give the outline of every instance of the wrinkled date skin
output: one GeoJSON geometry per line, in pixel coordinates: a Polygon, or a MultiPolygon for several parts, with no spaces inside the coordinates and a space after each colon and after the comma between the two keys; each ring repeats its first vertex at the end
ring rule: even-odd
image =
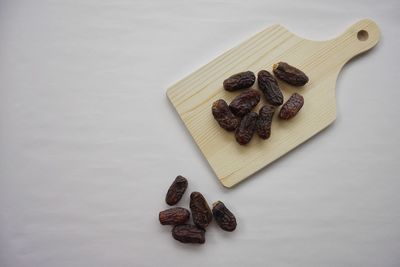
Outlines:
{"type": "Polygon", "coordinates": [[[287,101],[282,107],[280,111],[279,116],[282,119],[287,120],[293,118],[299,111],[302,107],[304,103],[304,99],[300,94],[296,93],[294,93],[287,101]]]}
{"type": "Polygon", "coordinates": [[[178,175],[180,176],[177,176],[173,183],[171,185],[166,195],[166,203],[169,205],[173,205],[177,204],[182,197],[184,193],[188,186],[188,182],[186,178],[182,176],[178,175]]]}
{"type": "Polygon", "coordinates": [[[302,86],[306,84],[309,80],[309,79],[305,73],[298,69],[284,62],[280,62],[273,65],[273,71],[275,75],[275,76],[291,85],[296,86],[302,86]]]}
{"type": "Polygon", "coordinates": [[[173,238],[183,243],[196,243],[201,244],[205,243],[205,230],[198,227],[194,225],[190,225],[186,224],[187,225],[179,225],[175,226],[172,230],[172,234],[173,238]]]}
{"type": "Polygon", "coordinates": [[[226,231],[230,231],[230,232],[235,230],[237,225],[236,219],[232,212],[227,209],[223,202],[219,201],[217,201],[217,202],[213,204],[213,208],[212,210],[214,218],[217,223],[221,228],[222,229],[226,231]]]}
{"type": "Polygon", "coordinates": [[[260,99],[260,93],[257,91],[252,89],[242,93],[233,99],[234,100],[230,103],[229,107],[233,113],[234,114],[239,117],[242,117],[247,114],[259,103],[260,99]]]}
{"type": "Polygon", "coordinates": [[[190,209],[192,213],[193,222],[199,227],[204,229],[209,225],[212,220],[212,213],[208,204],[204,197],[201,193],[197,192],[192,192],[190,196],[190,209]]]}
{"type": "Polygon", "coordinates": [[[269,138],[271,134],[271,126],[273,117],[275,110],[274,106],[266,105],[261,108],[259,112],[257,123],[257,132],[260,138],[264,139],[264,140],[269,138]]]}
{"type": "Polygon", "coordinates": [[[223,99],[218,99],[220,100],[215,101],[212,106],[212,113],[215,119],[219,124],[222,128],[228,131],[234,131],[237,127],[239,125],[240,119],[233,114],[228,105],[223,99]]]}
{"type": "Polygon", "coordinates": [[[159,220],[162,225],[175,225],[182,224],[186,223],[189,219],[190,215],[190,213],[187,209],[179,207],[174,207],[176,208],[171,208],[160,212],[159,215],[159,220]]]}
{"type": "Polygon", "coordinates": [[[250,112],[250,113],[243,117],[238,128],[236,129],[235,134],[236,141],[241,145],[245,145],[250,142],[253,136],[256,129],[256,125],[258,117],[258,114],[254,112],[250,112]]]}
{"type": "Polygon", "coordinates": [[[238,74],[233,75],[224,81],[223,84],[224,89],[228,91],[234,91],[251,87],[255,82],[255,77],[254,73],[250,71],[245,71],[247,72],[236,73],[238,74]]]}
{"type": "Polygon", "coordinates": [[[263,93],[266,99],[271,105],[278,106],[282,105],[283,103],[284,98],[282,93],[276,80],[269,72],[265,70],[261,70],[258,74],[258,82],[259,88],[263,93]]]}

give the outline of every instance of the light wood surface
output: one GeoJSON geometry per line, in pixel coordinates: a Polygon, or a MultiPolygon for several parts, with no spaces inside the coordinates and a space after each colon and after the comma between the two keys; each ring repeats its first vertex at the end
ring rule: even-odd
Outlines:
{"type": "MultiPolygon", "coordinates": [[[[335,90],[336,80],[343,65],[353,57],[373,47],[378,43],[380,36],[379,28],[372,20],[364,19],[354,24],[338,37],[327,41],[314,41],[304,39],[290,32],[280,25],[274,25],[257,34],[209,63],[170,87],[167,91],[168,97],[222,184],[227,187],[231,187],[242,181],[302,143],[332,123],[336,117],[336,109],[335,90]],[[303,87],[292,87],[283,82],[279,81],[282,90],[286,101],[292,93],[297,92],[304,96],[305,104],[296,117],[288,121],[278,120],[279,107],[276,112],[272,124],[272,133],[270,139],[264,141],[255,135],[248,145],[242,146],[235,142],[234,133],[229,133],[218,126],[211,113],[211,106],[214,101],[220,98],[225,99],[228,103],[241,92],[226,92],[222,86],[223,80],[235,73],[250,70],[256,74],[261,69],[272,71],[272,65],[280,61],[284,61],[304,71],[310,77],[310,82],[303,87]]],[[[263,98],[254,111],[258,111],[265,102],[263,98]]],[[[252,88],[257,88],[256,83],[252,88]]]]}

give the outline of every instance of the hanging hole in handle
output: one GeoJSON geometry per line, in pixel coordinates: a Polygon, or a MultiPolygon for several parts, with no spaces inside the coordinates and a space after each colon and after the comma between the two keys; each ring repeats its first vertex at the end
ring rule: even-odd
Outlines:
{"type": "Polygon", "coordinates": [[[368,40],[369,35],[368,32],[364,30],[359,30],[361,31],[358,31],[357,35],[357,39],[361,41],[364,41],[368,40]]]}

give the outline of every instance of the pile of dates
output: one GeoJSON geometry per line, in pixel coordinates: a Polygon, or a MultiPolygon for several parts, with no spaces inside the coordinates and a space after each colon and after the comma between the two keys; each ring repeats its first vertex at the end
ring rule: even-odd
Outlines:
{"type": "MultiPolygon", "coordinates": [[[[221,127],[227,131],[234,131],[236,140],[240,145],[248,145],[256,131],[260,138],[267,139],[271,136],[271,124],[276,107],[283,105],[280,110],[279,115],[279,119],[288,120],[294,117],[300,110],[304,103],[304,97],[295,92],[284,104],[284,98],[281,90],[275,77],[293,86],[304,86],[309,80],[306,74],[300,70],[284,62],[280,62],[273,65],[273,70],[274,76],[266,70],[259,71],[257,76],[258,86],[268,104],[260,108],[258,114],[252,111],[257,105],[261,99],[261,95],[259,91],[252,89],[247,90],[236,96],[229,105],[222,99],[215,101],[212,106],[212,113],[215,119],[221,127]]],[[[256,79],[255,74],[250,71],[245,71],[231,76],[223,82],[224,89],[231,92],[250,88],[255,83],[256,79]]]]}
{"type": "MultiPolygon", "coordinates": [[[[173,238],[183,243],[194,243],[201,244],[205,243],[205,234],[207,226],[212,222],[213,218],[220,227],[222,229],[230,232],[235,230],[237,225],[235,217],[220,200],[214,203],[211,210],[207,202],[202,194],[198,192],[192,192],[190,196],[190,211],[182,207],[175,207],[159,212],[159,220],[162,225],[173,225],[172,234],[173,238]],[[188,223],[190,217],[191,213],[193,224],[188,223]]],[[[180,201],[188,186],[188,182],[186,178],[182,176],[177,176],[166,194],[166,203],[171,206],[176,204],[180,201]]]]}

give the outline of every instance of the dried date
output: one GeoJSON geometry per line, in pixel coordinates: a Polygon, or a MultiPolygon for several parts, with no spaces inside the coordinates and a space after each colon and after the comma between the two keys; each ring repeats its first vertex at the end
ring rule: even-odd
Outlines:
{"type": "Polygon", "coordinates": [[[236,73],[238,74],[233,75],[224,81],[223,84],[224,89],[228,91],[234,91],[251,87],[253,85],[255,81],[255,77],[254,73],[250,71],[245,71],[247,72],[236,73]]]}
{"type": "Polygon", "coordinates": [[[282,107],[280,111],[279,116],[282,119],[287,120],[293,118],[299,111],[302,107],[304,103],[304,97],[297,93],[294,93],[286,102],[282,107]]]}
{"type": "Polygon", "coordinates": [[[237,127],[240,121],[240,119],[233,114],[228,105],[223,99],[218,99],[220,100],[215,101],[212,106],[212,113],[215,119],[219,124],[222,128],[228,131],[234,131],[237,127]]]}
{"type": "Polygon", "coordinates": [[[222,229],[226,231],[230,231],[230,232],[235,230],[237,225],[236,219],[235,217],[229,209],[225,206],[223,202],[219,201],[217,201],[217,202],[213,204],[213,208],[212,210],[214,218],[217,223],[221,228],[222,229]]]}
{"type": "Polygon", "coordinates": [[[201,193],[197,192],[192,192],[190,196],[190,209],[192,213],[193,222],[199,227],[205,229],[209,224],[212,220],[212,213],[208,204],[204,197],[201,193]]]}
{"type": "Polygon", "coordinates": [[[283,104],[283,95],[276,80],[269,72],[265,70],[261,70],[258,74],[258,82],[259,88],[263,93],[266,99],[270,104],[275,106],[279,106],[283,104]]]}
{"type": "Polygon", "coordinates": [[[235,132],[235,137],[237,142],[242,145],[247,145],[245,144],[249,143],[253,136],[256,129],[256,125],[258,116],[258,114],[254,112],[249,113],[243,117],[238,127],[235,132]]]}
{"type": "Polygon", "coordinates": [[[280,62],[273,65],[273,71],[275,75],[275,76],[291,85],[298,86],[302,86],[306,84],[309,80],[309,79],[305,73],[298,69],[284,62],[280,62]]]}
{"type": "Polygon", "coordinates": [[[260,109],[257,121],[257,132],[260,138],[264,139],[268,139],[270,137],[272,120],[275,110],[274,106],[266,105],[260,109]]]}
{"type": "Polygon", "coordinates": [[[259,103],[260,99],[260,93],[255,90],[251,89],[246,91],[235,97],[231,103],[230,103],[229,107],[233,113],[237,116],[242,117],[247,114],[259,103]]]}
{"type": "Polygon", "coordinates": [[[188,183],[187,179],[185,177],[178,175],[180,176],[177,176],[173,183],[171,185],[166,195],[166,203],[169,205],[173,205],[177,204],[182,197],[186,189],[187,189],[188,183]]]}
{"type": "Polygon", "coordinates": [[[190,215],[190,213],[187,209],[179,207],[174,207],[176,208],[171,208],[160,212],[159,215],[159,220],[162,225],[175,225],[182,224],[186,223],[189,219],[190,215]]]}
{"type": "Polygon", "coordinates": [[[190,225],[186,224],[187,225],[176,225],[172,230],[172,234],[173,238],[183,243],[196,243],[201,244],[205,243],[205,230],[198,227],[194,225],[190,225]]]}

